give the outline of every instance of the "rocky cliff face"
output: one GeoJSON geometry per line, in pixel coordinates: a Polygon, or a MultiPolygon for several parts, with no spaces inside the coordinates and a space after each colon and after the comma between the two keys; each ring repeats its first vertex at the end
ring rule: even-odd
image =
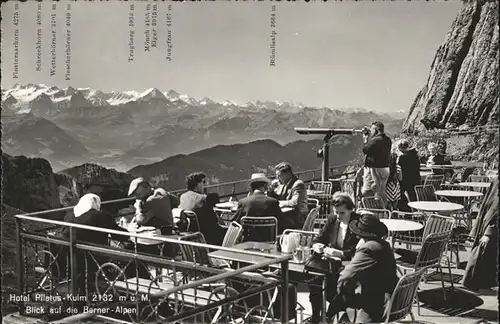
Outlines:
{"type": "Polygon", "coordinates": [[[57,181],[50,164],[47,160],[39,158],[27,158],[24,156],[13,157],[6,154],[2,154],[2,175],[3,179],[2,188],[2,203],[26,212],[32,212],[53,209],[61,207],[57,181]]]}
{"type": "Polygon", "coordinates": [[[446,37],[445,41],[439,48],[432,64],[430,74],[427,83],[418,94],[403,125],[402,132],[411,133],[426,129],[460,127],[469,128],[487,124],[498,125],[499,101],[498,91],[499,81],[499,2],[479,0],[465,2],[446,37]]]}
{"type": "MultiPolygon", "coordinates": [[[[129,184],[133,180],[133,176],[129,174],[117,171],[114,169],[108,169],[95,164],[86,163],[82,165],[61,171],[56,176],[60,185],[61,201],[64,205],[71,206],[76,204],[82,195],[91,192],[99,195],[102,201],[124,198],[127,197],[129,184]]],[[[128,207],[130,203],[126,202],[121,204],[103,205],[102,209],[112,213],[117,213],[120,209],[128,207]]]]}

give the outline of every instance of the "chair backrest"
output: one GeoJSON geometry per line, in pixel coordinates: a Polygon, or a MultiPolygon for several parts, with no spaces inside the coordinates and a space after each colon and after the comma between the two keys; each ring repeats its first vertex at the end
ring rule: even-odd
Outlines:
{"type": "Polygon", "coordinates": [[[312,245],[313,240],[319,233],[312,231],[308,231],[291,229],[288,229],[284,230],[282,235],[285,235],[291,233],[298,233],[300,236],[299,244],[303,247],[311,247],[312,245]]]}
{"type": "Polygon", "coordinates": [[[346,193],[350,195],[353,200],[354,200],[357,195],[356,190],[357,190],[357,186],[356,179],[350,178],[346,179],[342,179],[338,180],[338,181],[340,185],[340,191],[346,193]]]}
{"type": "Polygon", "coordinates": [[[323,191],[324,194],[332,195],[332,183],[328,181],[312,181],[311,183],[314,188],[314,190],[323,191]]]}
{"type": "Polygon", "coordinates": [[[316,216],[315,226],[319,225],[320,228],[323,224],[325,224],[330,214],[331,215],[333,211],[332,203],[333,199],[333,197],[334,196],[325,194],[323,195],[315,196],[316,200],[317,198],[319,202],[319,211],[317,217],[316,216]]]}
{"type": "Polygon", "coordinates": [[[429,175],[425,178],[424,185],[425,186],[433,186],[435,190],[440,190],[441,186],[444,181],[444,175],[429,175]]]}
{"type": "Polygon", "coordinates": [[[363,211],[367,211],[373,214],[379,218],[380,219],[387,219],[391,218],[391,211],[387,209],[379,209],[365,208],[362,208],[357,210],[357,211],[360,215],[363,211]]]}
{"type": "Polygon", "coordinates": [[[363,197],[361,201],[363,202],[361,204],[363,208],[374,209],[383,209],[385,208],[384,204],[382,200],[375,197],[363,197]]]}
{"type": "Polygon", "coordinates": [[[307,201],[307,202],[309,210],[312,210],[314,208],[319,207],[319,200],[314,198],[309,198],[308,196],[307,201]]]}
{"type": "Polygon", "coordinates": [[[490,177],[483,175],[470,175],[467,180],[467,182],[490,182],[490,177]]]}
{"type": "Polygon", "coordinates": [[[238,223],[233,221],[234,222],[231,222],[227,229],[222,245],[224,247],[230,247],[235,245],[240,237],[241,236],[243,227],[238,223]]]}
{"type": "MultiPolygon", "coordinates": [[[[394,233],[394,240],[398,242],[409,244],[418,244],[420,245],[422,241],[422,237],[423,229],[415,231],[399,232],[394,233]]],[[[392,211],[391,215],[391,219],[397,219],[408,220],[416,222],[422,224],[425,228],[426,222],[426,217],[424,213],[420,212],[410,212],[396,211],[392,211]]]]}
{"type": "Polygon", "coordinates": [[[217,208],[213,208],[213,209],[217,216],[219,224],[222,227],[228,228],[230,224],[234,219],[236,215],[236,212],[229,209],[217,208]]]}
{"type": "Polygon", "coordinates": [[[390,302],[387,305],[385,323],[394,322],[404,318],[409,314],[410,314],[418,288],[419,284],[424,273],[425,269],[406,274],[400,278],[391,296],[390,302]]]}
{"type": "Polygon", "coordinates": [[[186,210],[182,210],[183,213],[189,221],[188,232],[191,231],[193,232],[198,231],[200,230],[200,226],[198,220],[197,214],[195,212],[186,210]]]}
{"type": "Polygon", "coordinates": [[[314,207],[316,208],[311,209],[303,225],[302,230],[305,231],[313,231],[315,222],[317,217],[319,213],[319,207],[314,207]]]}
{"type": "Polygon", "coordinates": [[[418,254],[417,259],[415,263],[415,269],[417,270],[423,268],[434,266],[438,265],[441,261],[442,256],[450,239],[451,239],[452,231],[449,231],[432,233],[424,237],[421,249],[418,254]]]}
{"type": "Polygon", "coordinates": [[[425,239],[428,235],[436,233],[441,233],[451,231],[453,228],[455,223],[455,219],[451,217],[448,217],[435,214],[427,215],[426,223],[423,231],[422,238],[425,239]]]}
{"type": "Polygon", "coordinates": [[[416,185],[414,188],[416,193],[417,201],[437,201],[437,199],[434,186],[428,185],[430,186],[422,185],[416,185]]]}
{"type": "Polygon", "coordinates": [[[274,242],[277,240],[278,232],[278,221],[276,217],[272,216],[264,216],[260,217],[250,216],[245,216],[241,218],[240,222],[243,228],[244,241],[272,242],[274,242]]]}
{"type": "MultiPolygon", "coordinates": [[[[190,262],[196,263],[201,265],[205,265],[212,266],[212,262],[208,254],[208,249],[203,247],[198,247],[180,244],[183,260],[190,262]]],[[[201,232],[197,232],[192,234],[184,236],[179,239],[181,241],[187,241],[201,243],[206,243],[204,236],[201,232]]]]}

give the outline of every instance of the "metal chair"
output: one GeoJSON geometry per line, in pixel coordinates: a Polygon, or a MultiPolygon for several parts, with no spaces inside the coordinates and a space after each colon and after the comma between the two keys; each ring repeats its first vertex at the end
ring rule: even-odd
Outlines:
{"type": "Polygon", "coordinates": [[[321,228],[326,222],[329,216],[331,215],[332,211],[332,204],[333,196],[324,194],[324,195],[315,196],[316,200],[317,198],[319,202],[319,211],[315,221],[315,228],[321,228]]]}
{"type": "Polygon", "coordinates": [[[312,181],[311,183],[315,190],[321,191],[325,194],[331,195],[332,193],[332,183],[328,181],[312,181]]]}
{"type": "MultiPolygon", "coordinates": [[[[446,299],[446,293],[441,262],[443,255],[447,260],[447,265],[450,277],[451,287],[454,288],[451,271],[450,262],[447,256],[444,254],[447,244],[451,239],[452,231],[450,231],[435,233],[429,235],[424,238],[420,251],[417,254],[416,251],[402,250],[397,249],[394,251],[402,256],[402,258],[397,260],[398,271],[402,273],[406,273],[406,271],[417,271],[421,269],[426,269],[436,267],[440,273],[444,299],[446,299]]],[[[420,315],[420,306],[418,303],[418,314],[420,315]]],[[[417,303],[418,301],[418,294],[417,297],[417,303]]]]}
{"type": "Polygon", "coordinates": [[[314,198],[310,198],[308,197],[307,199],[308,209],[311,210],[314,208],[319,207],[319,200],[314,198]]]}
{"type": "MultiPolygon", "coordinates": [[[[209,252],[207,248],[203,247],[192,246],[190,245],[180,244],[181,251],[183,260],[186,261],[196,263],[201,265],[214,266],[214,265],[211,259],[208,255],[209,252]]],[[[183,241],[187,241],[201,243],[206,244],[204,236],[201,232],[197,232],[189,235],[183,236],[178,240],[183,241]]]]}
{"type": "Polygon", "coordinates": [[[382,200],[375,197],[364,197],[363,199],[362,197],[361,204],[362,208],[364,209],[368,208],[369,209],[386,209],[382,200]]]}
{"type": "Polygon", "coordinates": [[[197,215],[195,212],[186,210],[183,210],[183,212],[187,219],[189,220],[188,225],[189,223],[188,232],[191,231],[193,231],[192,232],[201,230],[200,229],[200,227],[197,215]]]}
{"type": "Polygon", "coordinates": [[[319,213],[319,207],[314,207],[316,208],[311,209],[303,225],[302,230],[305,231],[313,231],[315,222],[317,217],[319,213]]]}
{"type": "MultiPolygon", "coordinates": [[[[398,242],[402,244],[406,244],[406,246],[409,250],[410,245],[419,245],[422,243],[422,239],[423,229],[415,231],[399,232],[395,232],[393,235],[393,242],[398,242]]],[[[425,229],[426,221],[426,216],[421,212],[411,212],[393,211],[391,215],[391,219],[400,219],[414,221],[424,225],[425,229]]]]}
{"type": "Polygon", "coordinates": [[[273,242],[277,241],[278,233],[278,221],[276,217],[272,216],[255,217],[251,216],[245,216],[241,218],[240,222],[243,228],[244,238],[245,241],[273,242]]]}
{"type": "Polygon", "coordinates": [[[428,185],[430,186],[420,185],[416,185],[414,188],[416,193],[417,201],[438,201],[437,197],[435,193],[435,189],[434,186],[428,185]]]}
{"type": "Polygon", "coordinates": [[[491,181],[490,178],[490,177],[483,175],[470,175],[467,180],[467,182],[477,182],[486,183],[491,181]]]}
{"type": "Polygon", "coordinates": [[[411,322],[416,322],[412,310],[412,306],[417,294],[419,284],[426,268],[407,274],[400,278],[392,294],[386,309],[386,316],[385,323],[394,322],[403,319],[409,314],[411,318],[411,322]]]}
{"type": "Polygon", "coordinates": [[[221,227],[228,228],[235,217],[235,212],[229,209],[217,208],[213,208],[213,209],[217,216],[219,224],[221,227]]]}
{"type": "Polygon", "coordinates": [[[425,178],[424,185],[425,186],[433,186],[435,190],[440,190],[442,183],[443,185],[444,179],[444,175],[429,175],[425,178]]]}
{"type": "Polygon", "coordinates": [[[387,209],[379,209],[365,208],[362,208],[357,210],[357,211],[360,215],[363,211],[367,211],[373,214],[379,218],[380,219],[387,219],[391,218],[391,211],[387,209]]]}
{"type": "MultiPolygon", "coordinates": [[[[242,233],[242,227],[239,223],[232,221],[228,227],[222,243],[223,248],[224,247],[230,247],[235,245],[238,241],[242,233]]],[[[215,258],[212,258],[212,263],[217,267],[231,266],[230,265],[230,264],[224,260],[219,259],[215,258]]]]}

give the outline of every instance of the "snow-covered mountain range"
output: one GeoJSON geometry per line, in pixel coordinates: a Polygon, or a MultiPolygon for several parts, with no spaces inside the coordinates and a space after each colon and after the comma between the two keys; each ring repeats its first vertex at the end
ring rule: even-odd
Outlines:
{"type": "MultiPolygon", "coordinates": [[[[283,145],[301,139],[313,139],[296,134],[293,127],[323,127],[356,128],[368,125],[375,120],[383,120],[389,132],[398,132],[405,116],[401,114],[378,113],[360,108],[333,109],[308,107],[303,104],[280,101],[257,101],[239,105],[227,100],[218,102],[209,98],[196,99],[172,90],[163,92],[156,88],[151,88],[145,91],[128,91],[108,93],[90,88],[61,88],[39,84],[17,85],[11,89],[2,90],[2,114],[9,117],[8,135],[9,143],[2,141],[2,148],[12,154],[25,153],[34,157],[41,151],[46,153],[44,157],[54,164],[71,165],[71,156],[81,150],[79,161],[84,156],[103,165],[124,169],[143,163],[158,161],[176,154],[186,154],[217,145],[230,145],[264,139],[271,139],[283,145]],[[35,134],[43,128],[44,138],[26,136],[25,133],[35,134]],[[71,142],[73,149],[66,152],[66,144],[71,142]]],[[[7,119],[3,118],[2,123],[5,127],[7,119]]]]}
{"type": "MultiPolygon", "coordinates": [[[[8,108],[17,113],[27,113],[38,108],[41,105],[48,110],[42,113],[52,115],[67,107],[76,106],[82,107],[86,106],[93,107],[118,106],[137,102],[162,101],[168,103],[175,103],[178,105],[205,106],[217,104],[226,107],[240,107],[250,110],[265,109],[278,110],[290,112],[297,112],[306,107],[303,103],[288,102],[279,100],[271,101],[262,101],[248,102],[243,104],[239,104],[229,100],[216,101],[206,97],[200,99],[196,99],[184,94],[180,94],[174,90],[170,90],[163,92],[157,88],[150,88],[142,92],[136,91],[108,92],[109,93],[89,88],[75,88],[71,87],[63,88],[41,84],[34,84],[30,83],[25,85],[17,84],[12,89],[2,89],[2,107],[8,108]]],[[[365,109],[357,107],[350,108],[342,108],[338,110],[354,113],[362,113],[369,112],[365,109]]],[[[394,113],[398,115],[407,114],[404,110],[394,113]]]]}

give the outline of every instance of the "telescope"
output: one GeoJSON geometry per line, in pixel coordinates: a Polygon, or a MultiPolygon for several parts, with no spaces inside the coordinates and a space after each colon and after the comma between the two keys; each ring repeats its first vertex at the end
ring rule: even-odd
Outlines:
{"type": "Polygon", "coordinates": [[[337,135],[348,135],[365,134],[369,133],[370,129],[366,127],[362,129],[348,129],[326,128],[302,128],[298,127],[300,128],[294,128],[294,130],[298,133],[302,135],[328,135],[332,136],[337,135]]]}
{"type": "Polygon", "coordinates": [[[371,130],[367,127],[363,127],[362,129],[349,129],[327,128],[303,128],[299,127],[294,129],[296,132],[302,135],[325,135],[324,138],[323,148],[317,151],[317,157],[322,158],[322,181],[328,181],[329,167],[329,142],[332,137],[336,135],[355,135],[360,134],[369,135],[371,130]]]}

